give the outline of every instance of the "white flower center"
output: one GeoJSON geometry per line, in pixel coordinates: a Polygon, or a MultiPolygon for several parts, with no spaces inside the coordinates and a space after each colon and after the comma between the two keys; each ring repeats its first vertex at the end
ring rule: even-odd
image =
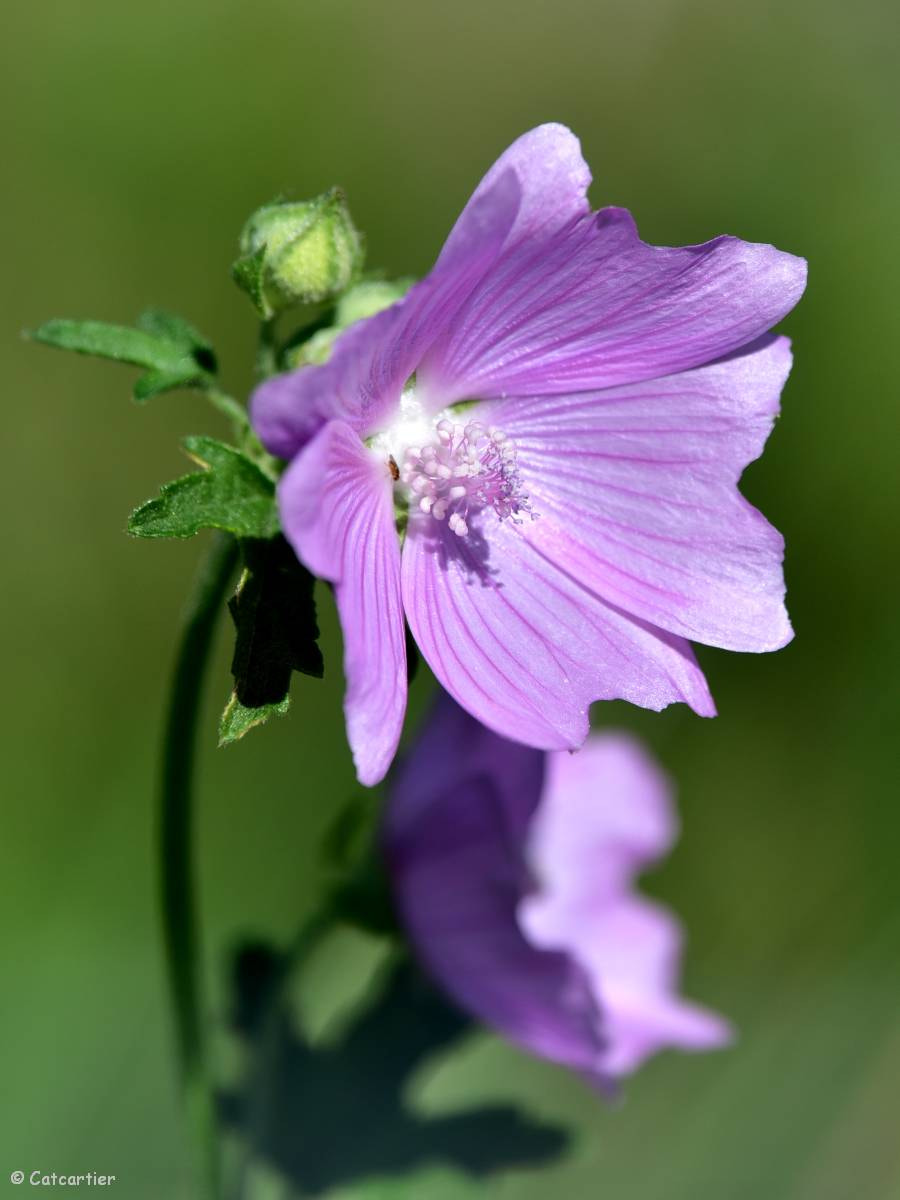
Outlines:
{"type": "Polygon", "coordinates": [[[388,428],[371,439],[370,446],[383,459],[391,458],[398,464],[403,458],[406,448],[413,445],[422,445],[435,436],[435,420],[427,415],[423,405],[416,393],[415,376],[407,384],[402,392],[396,417],[388,428]]]}

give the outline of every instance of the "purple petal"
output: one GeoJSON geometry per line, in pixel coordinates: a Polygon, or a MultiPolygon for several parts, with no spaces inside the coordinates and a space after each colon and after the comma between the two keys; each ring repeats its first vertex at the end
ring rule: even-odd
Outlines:
{"type": "MultiPolygon", "coordinates": [[[[490,169],[457,221],[431,273],[398,304],[348,329],[335,343],[328,363],[279,376],[262,384],[252,396],[251,411],[254,428],[270,453],[289,459],[329,420],[343,420],[364,437],[377,432],[393,415],[403,386],[418,366],[428,347],[441,339],[463,303],[494,262],[502,247],[539,233],[546,236],[586,209],[585,191],[591,177],[580,155],[578,140],[562,126],[546,124],[519,138],[490,169]]],[[[435,395],[431,407],[439,410],[447,400],[435,395]]]]}
{"type": "Polygon", "coordinates": [[[542,803],[529,832],[529,858],[540,888],[521,903],[519,917],[524,932],[536,946],[567,951],[587,972],[604,1015],[607,1044],[601,1059],[602,1069],[614,1076],[630,1073],[649,1055],[670,1045],[694,1051],[724,1045],[732,1036],[725,1020],[678,996],[682,936],[679,923],[664,909],[630,891],[635,873],[667,852],[676,834],[676,817],[665,779],[637,742],[624,735],[593,735],[582,752],[574,756],[550,755],[542,803]]]}
{"type": "Polygon", "coordinates": [[[476,718],[505,737],[545,749],[575,748],[583,742],[588,730],[588,707],[593,700],[621,698],[655,710],[683,700],[702,715],[714,715],[714,705],[688,643],[631,617],[599,598],[542,556],[511,521],[501,522],[487,509],[471,525],[468,537],[457,537],[443,522],[412,516],[403,553],[402,576],[404,606],[413,635],[438,681],[476,718]]]}
{"type": "Polygon", "coordinates": [[[401,377],[406,364],[396,364],[397,370],[384,357],[384,348],[392,346],[402,319],[401,310],[410,300],[410,293],[396,305],[350,327],[335,340],[330,359],[324,365],[303,367],[267,380],[254,391],[250,403],[251,424],[267,450],[278,457],[290,459],[304,447],[328,421],[342,420],[360,433],[369,419],[376,420],[393,407],[405,376],[401,377]]]}
{"type": "Polygon", "coordinates": [[[348,736],[361,783],[371,786],[383,779],[396,751],[405,714],[407,687],[404,625],[400,594],[399,546],[395,527],[391,479],[386,467],[371,454],[347,425],[336,422],[326,425],[286,471],[278,488],[282,526],[298,557],[315,575],[332,582],[344,637],[344,669],[347,681],[345,708],[348,736]]]}
{"type": "Polygon", "coordinates": [[[419,374],[448,400],[567,393],[643,381],[705,364],[757,339],[792,309],[805,287],[806,263],[769,245],[748,243],[732,237],[720,237],[702,245],[679,248],[655,247],[640,241],[630,213],[610,208],[574,220],[548,237],[536,237],[509,247],[455,315],[450,330],[431,350],[419,374]]]}
{"type": "Polygon", "coordinates": [[[525,826],[539,799],[543,769],[543,754],[495,737],[444,697],[393,782],[385,820],[384,844],[399,912],[422,964],[461,1007],[528,1050],[586,1072],[595,1071],[600,1047],[596,1013],[585,976],[566,954],[537,949],[525,939],[516,920],[516,906],[529,881],[523,855],[525,826]]]}
{"type": "Polygon", "coordinates": [[[515,218],[506,233],[505,248],[520,246],[530,239],[549,237],[590,211],[586,193],[591,181],[590,170],[582,157],[579,140],[563,125],[550,123],[539,126],[523,135],[510,145],[484,176],[447,239],[436,265],[441,267],[468,257],[469,247],[482,241],[486,213],[490,214],[496,203],[494,197],[501,182],[510,187],[509,181],[514,179],[517,204],[515,218]]]}
{"type": "Polygon", "coordinates": [[[431,824],[429,814],[441,814],[441,806],[477,778],[484,777],[489,780],[509,834],[510,847],[523,845],[541,793],[546,757],[541,751],[498,737],[457,705],[446,692],[440,691],[410,750],[391,778],[391,800],[388,827],[394,862],[408,851],[417,855],[426,849],[438,855],[446,834],[441,819],[431,824]]]}
{"type": "Polygon", "coordinates": [[[668,631],[701,642],[739,651],[768,651],[784,645],[793,635],[784,605],[783,541],[779,533],[738,493],[737,482],[745,465],[760,454],[777,412],[779,396],[792,362],[787,339],[768,337],[742,353],[694,371],[596,393],[502,401],[490,407],[490,418],[516,441],[519,467],[539,518],[525,528],[524,537],[545,555],[617,606],[668,631]]]}

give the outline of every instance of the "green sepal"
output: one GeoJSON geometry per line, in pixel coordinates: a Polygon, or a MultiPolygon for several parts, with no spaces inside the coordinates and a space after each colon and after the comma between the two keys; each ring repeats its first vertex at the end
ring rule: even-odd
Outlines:
{"type": "Polygon", "coordinates": [[[264,295],[263,279],[264,273],[265,245],[261,245],[254,253],[248,254],[238,259],[232,264],[231,272],[234,282],[249,295],[261,319],[271,319],[273,312],[264,295]]]}
{"type": "Polygon", "coordinates": [[[159,496],[140,505],[129,517],[128,532],[135,536],[189,538],[205,528],[219,529],[241,538],[271,538],[279,529],[274,483],[243,453],[226,444],[205,436],[191,436],[183,444],[188,453],[203,469],[163,485],[159,496]]]}
{"type": "Polygon", "coordinates": [[[28,335],[33,340],[58,348],[142,367],[148,372],[138,379],[133,390],[134,398],[139,401],[175,388],[207,385],[211,382],[216,368],[215,356],[207,340],[182,318],[157,310],[150,310],[137,319],[137,329],[90,320],[55,319],[46,322],[28,335]]]}
{"type": "Polygon", "coordinates": [[[241,706],[252,710],[281,705],[286,699],[293,670],[320,679],[324,672],[314,598],[314,578],[301,564],[282,535],[266,541],[247,540],[242,543],[245,568],[229,607],[236,628],[236,642],[231,668],[235,681],[234,692],[241,706]]]}
{"type": "Polygon", "coordinates": [[[273,715],[282,715],[287,712],[290,704],[290,699],[287,695],[280,703],[263,705],[253,708],[246,707],[239,700],[235,691],[233,692],[220,718],[218,745],[222,747],[242,738],[251,729],[265,722],[273,715]]]}

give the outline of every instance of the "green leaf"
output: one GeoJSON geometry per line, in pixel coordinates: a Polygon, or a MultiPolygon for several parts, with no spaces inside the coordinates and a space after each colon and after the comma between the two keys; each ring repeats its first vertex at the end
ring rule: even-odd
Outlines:
{"type": "Polygon", "coordinates": [[[164,485],[159,496],[144,503],[133,512],[128,523],[128,533],[141,537],[191,537],[204,528],[220,529],[242,538],[269,538],[279,530],[274,484],[246,455],[230,446],[204,435],[185,438],[184,445],[188,453],[203,469],[164,485]]]}
{"type": "Polygon", "coordinates": [[[136,322],[138,329],[181,347],[186,355],[190,357],[194,364],[210,374],[215,374],[218,368],[215,352],[209,340],[186,320],[178,315],[159,309],[149,309],[141,313],[136,322]]]}
{"type": "Polygon", "coordinates": [[[319,634],[314,599],[314,579],[299,562],[282,535],[267,541],[245,541],[242,546],[246,567],[229,607],[236,629],[236,644],[231,668],[238,701],[249,710],[280,704],[285,700],[293,671],[321,678],[324,669],[318,638],[319,634]]]}
{"type": "Polygon", "coordinates": [[[140,401],[165,391],[180,387],[201,386],[210,381],[216,369],[216,359],[208,340],[180,317],[158,310],[150,310],[140,316],[135,329],[101,322],[59,319],[48,321],[29,335],[33,340],[59,348],[142,367],[147,370],[134,387],[134,398],[140,401]]]}
{"type": "Polygon", "coordinates": [[[249,708],[240,703],[237,694],[233,692],[221,716],[219,727],[219,746],[225,746],[241,738],[254,727],[265,722],[272,716],[277,714],[282,715],[288,711],[290,699],[287,695],[280,703],[263,705],[253,708],[249,708]]]}
{"type": "Polygon", "coordinates": [[[181,362],[184,349],[173,345],[148,332],[96,321],[82,321],[58,319],[48,321],[30,334],[32,339],[46,344],[80,353],[93,355],[156,369],[166,369],[181,362]]]}
{"type": "Polygon", "coordinates": [[[142,402],[156,395],[182,387],[189,387],[198,382],[197,367],[185,365],[185,369],[178,371],[150,371],[139,377],[133,388],[133,396],[135,400],[142,402]]]}

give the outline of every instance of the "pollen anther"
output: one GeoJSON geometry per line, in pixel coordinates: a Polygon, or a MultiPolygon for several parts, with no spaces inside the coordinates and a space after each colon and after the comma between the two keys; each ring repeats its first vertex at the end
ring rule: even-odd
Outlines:
{"type": "Polygon", "coordinates": [[[417,498],[420,511],[440,521],[446,519],[450,530],[461,538],[469,534],[469,517],[486,507],[492,507],[500,519],[510,519],[518,523],[525,515],[534,517],[528,495],[523,489],[518,468],[515,444],[503,431],[474,421],[461,425],[444,418],[435,427],[436,441],[430,444],[406,448],[400,468],[400,482],[417,498]]]}

